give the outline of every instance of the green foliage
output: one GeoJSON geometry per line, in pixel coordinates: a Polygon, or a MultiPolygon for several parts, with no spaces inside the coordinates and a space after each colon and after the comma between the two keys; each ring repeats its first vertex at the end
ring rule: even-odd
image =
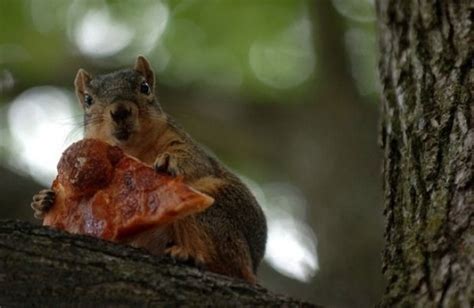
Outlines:
{"type": "MultiPolygon", "coordinates": [[[[12,73],[23,89],[35,84],[57,83],[70,86],[72,77],[79,66],[87,61],[106,70],[129,64],[137,54],[144,54],[150,58],[159,72],[160,82],[175,87],[207,88],[233,92],[240,92],[256,101],[294,101],[310,95],[318,75],[318,55],[312,17],[310,3],[304,0],[256,1],[208,1],[204,2],[191,0],[183,1],[119,1],[115,0],[99,1],[86,0],[76,1],[46,0],[1,0],[0,5],[0,64],[12,73]]],[[[335,8],[348,20],[348,34],[346,38],[354,76],[362,94],[374,93],[375,75],[374,36],[370,2],[363,3],[334,1],[335,8]],[[351,48],[354,42],[358,42],[358,48],[351,48]]]]}

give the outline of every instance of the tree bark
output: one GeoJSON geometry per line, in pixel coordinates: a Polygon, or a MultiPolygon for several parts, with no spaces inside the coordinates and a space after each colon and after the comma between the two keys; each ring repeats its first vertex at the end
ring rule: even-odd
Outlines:
{"type": "Polygon", "coordinates": [[[382,115],[380,139],[384,152],[384,184],[386,227],[385,237],[386,245],[383,256],[383,271],[388,283],[381,306],[434,307],[474,307],[474,284],[472,280],[474,256],[474,232],[472,224],[474,205],[474,175],[473,149],[474,141],[473,116],[474,73],[473,69],[474,53],[473,21],[474,1],[378,0],[377,5],[380,49],[381,53],[379,67],[382,86],[382,115]]]}
{"type": "Polygon", "coordinates": [[[41,306],[56,307],[64,305],[85,306],[102,305],[125,306],[281,306],[291,306],[314,307],[314,305],[283,296],[273,294],[260,286],[253,286],[242,281],[203,271],[191,266],[177,263],[169,258],[152,256],[141,250],[100,240],[92,237],[73,235],[18,221],[0,221],[0,306],[41,306]]]}

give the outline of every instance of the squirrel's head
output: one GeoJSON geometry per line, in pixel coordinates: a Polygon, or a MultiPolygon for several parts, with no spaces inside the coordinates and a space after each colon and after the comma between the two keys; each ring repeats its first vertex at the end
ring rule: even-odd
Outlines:
{"type": "Polygon", "coordinates": [[[162,111],[154,92],[155,88],[154,74],[149,63],[143,56],[138,56],[133,69],[125,69],[104,75],[92,76],[83,69],[79,69],[75,79],[75,92],[84,111],[84,117],[85,137],[99,139],[114,145],[125,147],[140,143],[152,130],[156,130],[158,125],[165,122],[166,116],[162,111]]]}

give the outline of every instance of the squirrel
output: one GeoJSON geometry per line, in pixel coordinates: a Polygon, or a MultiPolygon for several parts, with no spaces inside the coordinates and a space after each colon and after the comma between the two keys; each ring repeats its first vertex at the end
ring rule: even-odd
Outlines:
{"type": "MultiPolygon", "coordinates": [[[[209,195],[215,199],[214,204],[204,212],[192,215],[178,220],[167,226],[161,226],[145,231],[125,240],[126,244],[144,249],[155,255],[167,254],[179,260],[191,262],[210,271],[243,279],[253,284],[256,284],[256,272],[265,252],[267,233],[266,219],[262,210],[255,198],[245,184],[216,158],[205,150],[168,115],[163,111],[155,93],[155,76],[150,64],[143,56],[138,56],[133,68],[125,69],[94,77],[84,70],[79,68],[74,82],[76,95],[84,112],[84,137],[98,139],[119,147],[126,153],[153,167],[157,171],[183,177],[184,181],[193,188],[209,195]]],[[[46,189],[34,195],[32,205],[36,218],[41,219],[54,204],[55,195],[52,190],[46,189]]]]}

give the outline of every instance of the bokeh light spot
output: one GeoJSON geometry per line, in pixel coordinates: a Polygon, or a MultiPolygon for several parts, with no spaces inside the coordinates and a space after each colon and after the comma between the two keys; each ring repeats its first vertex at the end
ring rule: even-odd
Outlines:
{"type": "Polygon", "coordinates": [[[289,183],[272,183],[261,186],[248,178],[242,177],[244,181],[251,189],[265,213],[267,221],[268,233],[265,261],[278,272],[288,277],[304,282],[309,282],[314,276],[319,268],[317,249],[317,240],[316,236],[309,225],[304,220],[307,205],[306,200],[299,190],[289,183]]]}
{"type": "Polygon", "coordinates": [[[12,103],[8,111],[8,118],[9,130],[12,135],[12,146],[16,147],[10,152],[16,154],[9,161],[13,166],[27,173],[44,185],[49,186],[56,175],[56,165],[63,151],[70,143],[80,139],[82,134],[70,135],[75,128],[74,113],[72,105],[72,95],[68,92],[58,88],[48,86],[31,88],[19,95],[12,103]]]}
{"type": "Polygon", "coordinates": [[[340,14],[345,17],[358,22],[367,22],[374,21],[375,19],[374,0],[332,0],[333,5],[340,14]]]}
{"type": "Polygon", "coordinates": [[[284,31],[273,40],[257,40],[251,46],[249,52],[249,59],[250,65],[255,75],[260,81],[269,86],[280,89],[286,89],[294,87],[305,81],[313,73],[315,64],[315,57],[311,39],[310,22],[307,17],[303,17],[284,31]]]}
{"type": "Polygon", "coordinates": [[[105,7],[97,10],[91,10],[86,13],[85,14],[76,25],[74,32],[74,40],[80,51],[85,54],[91,56],[102,57],[114,55],[126,47],[132,40],[134,33],[133,29],[129,28],[123,23],[117,21],[112,18],[108,9],[105,7]]]}

